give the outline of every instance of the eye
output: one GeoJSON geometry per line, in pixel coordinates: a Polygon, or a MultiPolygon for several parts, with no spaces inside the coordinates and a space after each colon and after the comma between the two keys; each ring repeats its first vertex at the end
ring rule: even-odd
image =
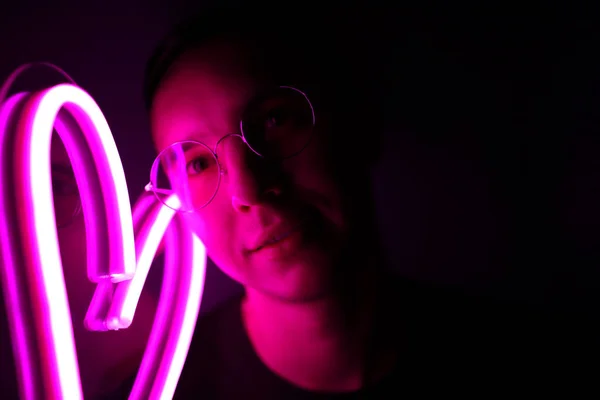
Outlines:
{"type": "Polygon", "coordinates": [[[205,157],[196,157],[189,161],[186,166],[186,170],[187,174],[192,176],[201,174],[207,170],[210,166],[210,160],[205,157]]]}
{"type": "Polygon", "coordinates": [[[283,108],[277,108],[269,111],[265,119],[265,128],[268,129],[285,126],[286,124],[290,122],[289,113],[283,108]]]}

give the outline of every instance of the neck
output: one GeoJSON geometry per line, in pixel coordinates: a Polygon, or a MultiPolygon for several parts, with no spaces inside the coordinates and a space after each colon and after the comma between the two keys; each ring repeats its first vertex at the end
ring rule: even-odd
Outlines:
{"type": "Polygon", "coordinates": [[[307,302],[289,302],[249,288],[242,304],[242,315],[251,341],[260,358],[271,370],[297,386],[310,390],[340,392],[357,390],[364,385],[365,368],[364,367],[367,350],[368,337],[371,332],[374,303],[374,280],[363,276],[356,280],[361,283],[350,293],[337,293],[307,302]]]}

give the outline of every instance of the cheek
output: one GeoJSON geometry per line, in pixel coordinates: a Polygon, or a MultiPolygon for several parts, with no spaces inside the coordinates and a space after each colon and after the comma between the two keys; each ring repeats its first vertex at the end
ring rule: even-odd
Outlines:
{"type": "Polygon", "coordinates": [[[206,247],[209,257],[219,265],[226,265],[235,260],[237,255],[236,251],[238,241],[236,235],[237,229],[235,217],[232,212],[231,206],[227,207],[220,202],[219,193],[211,203],[204,209],[188,215],[187,221],[191,228],[198,236],[206,247]]]}
{"type": "Polygon", "coordinates": [[[325,146],[317,141],[312,143],[299,155],[286,161],[284,165],[284,169],[287,175],[291,178],[294,188],[293,192],[300,198],[318,207],[334,224],[339,226],[344,224],[344,219],[342,208],[342,190],[334,164],[332,163],[325,146]]]}
{"type": "Polygon", "coordinates": [[[218,266],[220,270],[234,280],[241,283],[246,281],[245,274],[247,270],[244,257],[242,257],[239,236],[239,230],[237,226],[235,216],[231,209],[230,201],[228,206],[218,203],[222,201],[218,193],[209,206],[202,210],[193,214],[190,214],[187,221],[191,228],[198,236],[206,247],[208,257],[218,266]]]}
{"type": "Polygon", "coordinates": [[[291,177],[293,182],[299,186],[315,189],[320,189],[321,192],[331,188],[333,172],[332,166],[329,161],[328,152],[326,147],[318,135],[313,138],[308,146],[298,155],[289,159],[284,161],[282,166],[286,174],[291,177]]]}

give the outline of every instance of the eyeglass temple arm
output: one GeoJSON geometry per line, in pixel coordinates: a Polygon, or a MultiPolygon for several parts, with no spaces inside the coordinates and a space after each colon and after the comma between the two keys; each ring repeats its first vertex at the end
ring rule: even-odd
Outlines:
{"type": "Polygon", "coordinates": [[[146,192],[152,191],[156,193],[167,195],[170,195],[174,193],[174,191],[170,190],[166,190],[154,187],[150,181],[144,188],[146,192]]]}

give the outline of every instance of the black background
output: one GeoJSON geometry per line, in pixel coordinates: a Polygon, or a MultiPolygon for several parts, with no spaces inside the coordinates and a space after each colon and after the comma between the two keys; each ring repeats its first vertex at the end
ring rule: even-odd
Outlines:
{"type": "MultiPolygon", "coordinates": [[[[578,10],[531,4],[527,8],[502,5],[473,6],[426,4],[391,8],[371,2],[360,12],[372,25],[372,46],[385,62],[382,72],[386,80],[385,138],[382,159],[375,171],[379,220],[388,254],[396,272],[421,280],[452,285],[551,310],[560,310],[596,318],[600,286],[600,156],[600,147],[598,35],[593,10],[578,10]]],[[[148,123],[141,96],[142,70],[151,50],[172,24],[202,3],[178,1],[88,3],[69,1],[55,3],[24,1],[0,8],[0,78],[25,61],[50,61],[62,67],[96,99],[112,128],[124,165],[132,201],[142,192],[154,154],[149,137],[148,123]]],[[[213,266],[209,267],[203,312],[241,289],[213,266]]],[[[159,291],[159,265],[151,275],[148,290],[159,291]]],[[[369,150],[369,133],[357,136],[369,150]]]]}

